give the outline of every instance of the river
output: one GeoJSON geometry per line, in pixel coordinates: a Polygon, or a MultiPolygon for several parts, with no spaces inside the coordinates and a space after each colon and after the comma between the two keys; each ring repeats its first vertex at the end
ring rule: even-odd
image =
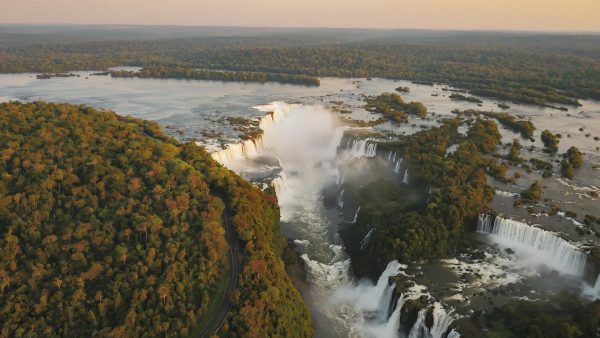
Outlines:
{"type": "MultiPolygon", "coordinates": [[[[377,153],[365,145],[355,149],[343,140],[345,128],[331,108],[346,108],[353,119],[373,120],[378,117],[364,110],[363,96],[391,92],[398,86],[409,87],[411,92],[401,94],[406,101],[421,101],[435,116],[423,119],[411,117],[409,123],[398,125],[387,122],[374,127],[373,131],[391,131],[401,134],[409,134],[439,123],[441,118],[451,116],[454,109],[473,109],[500,110],[494,100],[483,99],[481,106],[468,102],[451,100],[445,85],[425,86],[404,81],[322,78],[320,87],[306,87],[293,85],[152,79],[124,79],[90,75],[94,72],[75,72],[75,77],[38,80],[34,74],[0,74],[0,100],[42,100],[84,104],[154,121],[163,126],[168,133],[180,140],[194,140],[214,152],[221,151],[221,143],[236,144],[240,142],[240,133],[224,118],[231,117],[260,118],[273,111],[270,118],[260,123],[265,135],[251,152],[242,148],[233,155],[214,155],[220,162],[258,184],[275,180],[282,218],[282,229],[287,236],[293,238],[307,266],[309,287],[303,294],[313,314],[316,337],[397,337],[399,309],[403,300],[392,306],[388,304],[390,289],[387,285],[387,276],[400,273],[411,274],[415,269],[424,271],[417,287],[406,298],[432,294],[436,290],[428,290],[432,275],[463,273],[465,269],[479,269],[477,275],[500,274],[507,261],[495,255],[484,263],[472,264],[469,260],[455,257],[447,261],[405,266],[391,262],[379,281],[358,281],[352,275],[349,262],[336,231],[340,222],[352,222],[359,211],[358,207],[349,214],[340,212],[339,202],[343,202],[344,173],[340,168],[349,160],[357,166],[377,153]],[[326,207],[323,194],[326,189],[336,190],[339,194],[338,207],[326,207]],[[207,139],[203,136],[207,131],[223,133],[219,139],[207,139]]],[[[593,140],[593,136],[600,135],[600,103],[583,100],[583,106],[564,112],[547,108],[512,104],[508,111],[531,119],[537,128],[535,142],[523,141],[525,148],[534,145],[540,148],[539,133],[545,128],[570,136],[561,138],[560,151],[576,144],[584,152],[589,163],[600,163],[599,142],[593,140]]],[[[552,197],[568,205],[576,203],[581,210],[597,210],[597,200],[587,201],[567,192],[600,187],[600,175],[593,175],[598,171],[588,165],[584,176],[569,182],[571,189],[557,179],[550,180],[548,185],[558,187],[552,197]]],[[[530,177],[526,176],[514,184],[501,186],[505,194],[498,193],[493,206],[503,212],[550,224],[556,230],[569,232],[561,215],[539,220],[512,206],[511,194],[526,186],[530,177]]],[[[439,338],[451,321],[454,307],[460,307],[460,301],[447,306],[467,292],[469,285],[462,285],[459,291],[443,297],[450,299],[442,305],[442,296],[438,295],[433,306],[440,328],[429,336],[439,338]]],[[[511,269],[502,282],[496,279],[487,283],[512,283],[532,276],[511,269]]],[[[508,129],[500,128],[505,143],[519,136],[508,129]]],[[[424,337],[417,322],[412,337],[424,337]]]]}

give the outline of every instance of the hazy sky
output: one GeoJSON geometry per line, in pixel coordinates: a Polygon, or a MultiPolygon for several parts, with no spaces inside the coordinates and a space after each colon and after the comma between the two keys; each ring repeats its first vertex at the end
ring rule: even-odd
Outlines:
{"type": "Polygon", "coordinates": [[[600,31],[600,0],[234,0],[0,0],[0,23],[74,23],[184,25],[323,27],[421,28],[443,29],[528,30],[576,31],[600,31]]]}

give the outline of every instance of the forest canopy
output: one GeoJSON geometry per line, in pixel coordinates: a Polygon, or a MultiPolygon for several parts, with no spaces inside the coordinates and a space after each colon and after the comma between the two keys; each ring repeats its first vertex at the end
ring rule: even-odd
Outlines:
{"type": "Polygon", "coordinates": [[[355,223],[344,223],[340,225],[340,234],[351,257],[353,270],[358,275],[376,278],[391,259],[405,263],[424,258],[443,257],[463,241],[477,216],[492,201],[494,189],[487,184],[487,175],[502,176],[491,172],[498,166],[497,161],[487,155],[495,150],[501,139],[496,124],[492,121],[478,119],[471,121],[467,135],[463,136],[457,130],[461,119],[446,119],[442,125],[401,138],[398,142],[380,143],[377,148],[397,153],[402,160],[402,169],[410,173],[410,184],[404,184],[386,178],[364,186],[345,185],[345,196],[362,207],[355,223]],[[361,240],[372,230],[369,241],[378,245],[362,245],[361,240]],[[453,144],[457,145],[456,151],[447,154],[447,150],[453,144]]]}
{"type": "Polygon", "coordinates": [[[278,227],[278,209],[273,197],[258,190],[212,160],[206,151],[192,143],[183,145],[165,135],[156,124],[87,107],[40,102],[28,103],[0,103],[0,225],[0,312],[2,336],[24,337],[29,336],[59,337],[70,336],[94,337],[188,336],[201,319],[205,317],[219,280],[227,270],[228,245],[221,219],[226,209],[231,213],[238,237],[243,245],[244,270],[240,277],[239,297],[233,300],[234,307],[228,318],[238,318],[224,329],[237,333],[230,336],[245,336],[257,328],[247,323],[256,319],[242,313],[245,307],[266,302],[265,297],[278,307],[262,313],[260,330],[286,336],[282,332],[296,332],[308,337],[312,332],[308,311],[284,270],[280,252],[282,239],[278,227]],[[278,299],[263,291],[274,287],[279,289],[278,299]],[[255,219],[261,213],[274,216],[255,219]]]}

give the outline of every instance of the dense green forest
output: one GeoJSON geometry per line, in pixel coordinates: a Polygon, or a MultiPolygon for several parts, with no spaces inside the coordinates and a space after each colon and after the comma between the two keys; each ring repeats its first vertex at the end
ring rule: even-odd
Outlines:
{"type": "Polygon", "coordinates": [[[146,67],[137,72],[129,71],[110,71],[111,77],[128,77],[151,78],[168,78],[183,79],[206,80],[228,81],[249,82],[258,82],[262,83],[269,82],[276,82],[286,84],[295,84],[309,86],[319,86],[321,81],[317,78],[303,75],[276,73],[253,72],[235,71],[222,71],[188,68],[184,68],[146,67]]]}
{"type": "Polygon", "coordinates": [[[378,149],[396,151],[403,160],[403,169],[408,168],[410,175],[410,185],[401,184],[390,179],[381,179],[372,184],[361,186],[349,185],[345,187],[345,197],[362,207],[355,223],[343,223],[340,227],[340,234],[351,257],[353,270],[359,276],[368,276],[376,278],[391,259],[406,263],[425,258],[444,256],[461,241],[478,215],[493,198],[494,189],[487,184],[487,174],[502,177],[495,171],[499,165],[487,155],[495,150],[501,138],[494,121],[477,119],[471,121],[467,136],[460,135],[457,130],[462,120],[457,118],[445,120],[442,126],[418,132],[395,143],[380,143],[378,149]],[[374,228],[370,242],[378,244],[362,247],[361,240],[374,228]],[[450,154],[445,153],[451,144],[458,144],[456,151],[450,154]]]}
{"type": "Polygon", "coordinates": [[[192,143],[182,144],[165,135],[156,124],[82,106],[37,102],[25,104],[13,102],[0,104],[0,224],[2,228],[0,240],[0,329],[4,337],[63,337],[68,336],[95,337],[188,336],[207,314],[207,308],[216,296],[217,284],[228,268],[226,257],[228,246],[221,220],[225,210],[230,214],[243,249],[243,267],[236,296],[225,327],[228,336],[311,336],[312,332],[309,312],[285,272],[281,255],[285,241],[279,233],[277,202],[273,196],[262,192],[213,161],[206,151],[192,143]]]}
{"type": "Polygon", "coordinates": [[[412,80],[427,83],[446,83],[469,90],[469,94],[547,106],[577,105],[580,98],[600,98],[600,40],[597,36],[485,33],[408,32],[403,31],[359,32],[331,32],[303,31],[272,34],[257,32],[253,35],[231,33],[226,36],[214,36],[187,34],[172,34],[169,39],[159,37],[146,38],[125,34],[123,39],[115,39],[108,32],[71,37],[55,34],[38,33],[33,29],[19,33],[18,28],[0,34],[0,72],[51,72],[75,70],[101,70],[109,67],[125,65],[147,67],[190,68],[267,73],[299,74],[314,77],[330,76],[347,77],[377,77],[412,80]]]}

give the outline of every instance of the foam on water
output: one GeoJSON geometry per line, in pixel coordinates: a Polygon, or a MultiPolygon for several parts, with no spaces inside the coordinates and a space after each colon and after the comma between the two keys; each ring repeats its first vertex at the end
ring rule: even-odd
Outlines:
{"type": "Polygon", "coordinates": [[[562,273],[580,276],[584,275],[586,263],[586,254],[574,245],[565,240],[554,233],[529,224],[498,216],[484,215],[480,215],[478,225],[478,232],[488,234],[492,240],[502,246],[514,249],[525,261],[538,265],[545,265],[562,273]]]}

